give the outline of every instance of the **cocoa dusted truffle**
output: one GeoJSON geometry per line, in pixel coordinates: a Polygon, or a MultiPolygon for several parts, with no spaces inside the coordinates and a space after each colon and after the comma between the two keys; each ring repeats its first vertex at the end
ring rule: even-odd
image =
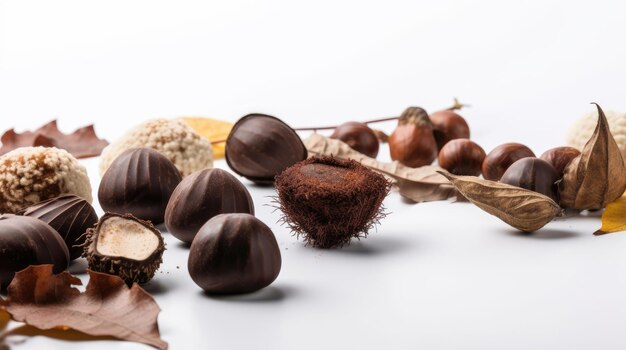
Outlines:
{"type": "Polygon", "coordinates": [[[165,214],[165,225],[170,233],[183,242],[191,243],[198,231],[208,220],[217,215],[227,213],[248,213],[254,215],[254,205],[251,197],[245,186],[231,174],[221,169],[205,169],[192,174],[181,181],[174,191],[169,201],[165,214]]]}
{"type": "Polygon", "coordinates": [[[0,290],[5,289],[10,283],[16,273],[31,265],[53,264],[53,273],[59,273],[67,269],[69,262],[69,251],[58,233],[51,227],[42,221],[31,217],[19,216],[7,214],[0,216],[0,290]]]}
{"type": "Polygon", "coordinates": [[[162,263],[162,256],[165,249],[164,241],[159,230],[148,221],[141,220],[129,214],[122,215],[110,213],[106,213],[98,222],[96,226],[88,230],[86,244],[84,248],[84,255],[87,259],[90,270],[120,276],[127,284],[138,283],[145,283],[152,279],[156,271],[162,263]]]}
{"type": "Polygon", "coordinates": [[[283,172],[275,179],[280,209],[284,214],[283,220],[298,236],[302,235],[307,243],[320,248],[330,248],[348,244],[352,238],[365,237],[369,229],[383,216],[382,202],[390,190],[390,183],[381,175],[352,160],[343,160],[331,157],[314,157],[298,163],[283,172]]]}
{"type": "Polygon", "coordinates": [[[281,268],[281,257],[280,250],[274,235],[268,226],[252,215],[236,213],[238,214],[223,214],[215,216],[201,227],[190,248],[188,263],[188,268],[190,275],[195,283],[208,293],[213,294],[229,294],[250,293],[265,287],[272,283],[277,277],[281,268]]]}
{"type": "Polygon", "coordinates": [[[59,233],[65,242],[70,253],[70,259],[74,260],[81,256],[83,250],[82,245],[85,240],[85,232],[97,223],[98,217],[93,207],[86,201],[80,197],[73,195],[66,195],[59,197],[44,201],[27,208],[18,214],[33,217],[44,221],[59,233]]]}
{"type": "Polygon", "coordinates": [[[164,219],[164,214],[169,200],[172,193],[181,180],[181,176],[173,163],[160,153],[148,148],[137,148],[122,153],[111,165],[102,178],[98,192],[99,201],[104,211],[119,213],[130,213],[143,220],[149,220],[156,224],[162,223],[164,219]]]}
{"type": "Polygon", "coordinates": [[[0,213],[15,213],[24,208],[36,203],[65,194],[74,194],[85,199],[90,204],[92,199],[90,182],[85,167],[78,162],[71,154],[64,150],[51,147],[23,147],[14,150],[0,157],[0,213]]]}

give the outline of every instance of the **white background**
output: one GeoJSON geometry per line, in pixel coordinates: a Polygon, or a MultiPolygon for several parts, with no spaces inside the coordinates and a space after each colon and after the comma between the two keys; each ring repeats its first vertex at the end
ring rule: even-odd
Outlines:
{"type": "MultiPolygon", "coordinates": [[[[562,144],[569,125],[598,102],[606,109],[626,111],[625,80],[624,8],[615,1],[574,2],[570,1],[438,1],[422,2],[380,1],[197,1],[0,1],[0,127],[27,130],[57,117],[64,132],[94,122],[100,135],[112,141],[131,126],[148,118],[193,115],[233,120],[252,111],[278,115],[292,126],[322,125],[396,115],[411,104],[434,110],[448,106],[455,95],[473,107],[462,112],[472,127],[472,137],[488,151],[499,143],[516,141],[528,144],[537,153],[562,144]]],[[[283,253],[283,270],[274,285],[262,291],[245,297],[211,298],[204,296],[186,274],[186,250],[167,234],[168,249],[163,267],[148,288],[161,306],[160,328],[172,349],[377,349],[381,348],[470,349],[623,349],[626,345],[626,233],[593,238],[590,234],[600,226],[598,216],[559,219],[531,237],[518,234],[503,223],[468,204],[437,203],[412,205],[403,202],[395,192],[384,203],[392,214],[367,239],[340,250],[327,251],[306,247],[277,223],[280,215],[269,207],[273,190],[253,187],[245,181],[253,196],[259,217],[273,228],[283,253]]],[[[37,336],[14,348],[21,349],[148,348],[138,344],[118,342],[71,343],[37,336]]],[[[95,191],[98,183],[97,158],[86,161],[95,191]]],[[[380,126],[390,132],[394,123],[380,126]]],[[[381,158],[389,157],[383,147],[381,158]]]]}

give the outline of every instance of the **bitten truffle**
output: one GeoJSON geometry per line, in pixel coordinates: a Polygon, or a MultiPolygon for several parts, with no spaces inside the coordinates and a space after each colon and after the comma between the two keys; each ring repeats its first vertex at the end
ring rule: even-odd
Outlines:
{"type": "Polygon", "coordinates": [[[172,161],[182,175],[186,176],[196,171],[213,166],[213,155],[210,141],[197,133],[182,120],[155,119],[139,124],[119,139],[107,146],[102,152],[100,166],[100,175],[104,174],[114,160],[125,151],[134,148],[150,148],[159,152],[172,161]]]}
{"type": "Polygon", "coordinates": [[[64,150],[44,147],[23,147],[12,151],[0,157],[0,213],[16,213],[21,209],[36,203],[65,194],[74,194],[92,203],[91,187],[86,169],[74,157],[64,150]]]}

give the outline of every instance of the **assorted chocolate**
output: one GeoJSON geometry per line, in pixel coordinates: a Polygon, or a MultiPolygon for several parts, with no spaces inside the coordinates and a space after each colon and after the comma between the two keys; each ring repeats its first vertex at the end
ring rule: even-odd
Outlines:
{"type": "Polygon", "coordinates": [[[116,158],[102,177],[98,191],[98,196],[101,207],[107,212],[111,212],[123,214],[131,214],[143,220],[148,220],[155,224],[163,223],[166,208],[171,195],[182,179],[180,173],[170,160],[155,150],[147,148],[138,148],[126,151],[116,158]]]}
{"type": "Polygon", "coordinates": [[[226,141],[225,156],[228,165],[236,173],[258,184],[273,184],[275,177],[287,168],[305,159],[308,153],[298,134],[290,127],[278,118],[262,114],[250,114],[241,118],[233,127],[226,141]]]}
{"type": "Polygon", "coordinates": [[[221,169],[205,169],[192,174],[183,179],[173,192],[165,212],[165,224],[168,230],[173,236],[186,243],[191,243],[201,227],[210,219],[216,215],[228,213],[246,213],[254,215],[254,205],[251,197],[247,189],[239,180],[229,173],[221,169]]]}
{"type": "Polygon", "coordinates": [[[6,214],[0,216],[0,290],[4,290],[10,283],[16,273],[31,265],[52,264],[54,273],[59,273],[67,269],[70,259],[68,248],[62,238],[51,226],[40,220],[31,217],[6,214]]]}
{"type": "Polygon", "coordinates": [[[355,161],[328,157],[313,157],[296,164],[283,172],[275,179],[280,209],[284,214],[284,220],[295,233],[304,237],[305,241],[315,247],[332,248],[348,244],[352,238],[366,237],[368,231],[383,215],[382,202],[390,190],[390,184],[384,176],[369,169],[355,161]]]}
{"type": "Polygon", "coordinates": [[[274,235],[269,227],[251,214],[222,214],[214,217],[202,226],[190,247],[188,263],[189,273],[194,282],[209,294],[229,294],[250,293],[265,287],[272,283],[277,277],[281,269],[281,257],[280,250],[274,235]]]}
{"type": "Polygon", "coordinates": [[[165,250],[164,240],[160,232],[151,222],[140,219],[130,214],[124,214],[106,213],[98,222],[95,227],[91,228],[87,231],[87,237],[83,255],[87,258],[90,270],[116,275],[123,279],[127,284],[147,282],[152,279],[156,271],[162,263],[162,257],[165,250]]]}
{"type": "Polygon", "coordinates": [[[80,197],[73,195],[65,195],[59,197],[47,200],[34,205],[23,210],[18,214],[39,219],[45,222],[58,232],[63,239],[69,251],[71,260],[75,260],[81,256],[83,250],[82,246],[85,241],[85,232],[97,223],[98,217],[93,207],[87,201],[80,197]]]}

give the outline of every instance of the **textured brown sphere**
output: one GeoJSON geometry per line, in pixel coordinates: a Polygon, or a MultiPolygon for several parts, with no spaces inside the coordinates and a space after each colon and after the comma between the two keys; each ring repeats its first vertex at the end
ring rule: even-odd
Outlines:
{"type": "Polygon", "coordinates": [[[379,141],[374,131],[365,124],[358,122],[347,122],[338,126],[330,137],[331,138],[340,140],[349,145],[353,149],[372,158],[376,158],[379,150],[379,141]]]}
{"type": "Polygon", "coordinates": [[[553,148],[543,153],[539,158],[551,164],[556,170],[560,177],[563,177],[564,172],[567,166],[574,158],[578,157],[582,153],[577,149],[572,147],[565,146],[553,148]]]}
{"type": "Polygon", "coordinates": [[[201,227],[190,248],[188,263],[188,269],[191,277],[195,283],[208,293],[213,294],[229,294],[250,293],[265,287],[272,283],[277,277],[281,268],[281,254],[276,240],[270,228],[258,219],[250,214],[222,214],[214,217],[201,227]]]}
{"type": "Polygon", "coordinates": [[[503,175],[500,181],[507,184],[523,188],[543,194],[558,202],[558,189],[556,183],[559,179],[559,175],[552,165],[545,161],[534,157],[527,157],[517,161],[510,166],[503,175]]]}
{"type": "Polygon", "coordinates": [[[465,119],[453,111],[447,110],[443,110],[441,111],[435,112],[430,115],[430,119],[433,125],[434,135],[437,143],[438,149],[441,149],[445,144],[451,140],[461,138],[470,138],[470,129],[465,119]]]}
{"type": "Polygon", "coordinates": [[[501,178],[505,171],[515,162],[520,159],[527,157],[535,157],[535,154],[525,145],[517,143],[507,143],[498,146],[491,151],[485,158],[482,165],[482,173],[484,178],[488,180],[497,181],[501,178]]]}
{"type": "Polygon", "coordinates": [[[456,175],[463,175],[480,176],[482,164],[486,155],[485,151],[476,143],[468,139],[454,139],[445,144],[440,151],[438,158],[439,166],[456,175]]]}
{"type": "Polygon", "coordinates": [[[198,231],[208,220],[217,215],[228,213],[245,213],[254,214],[254,205],[251,197],[245,186],[236,178],[225,170],[219,169],[205,169],[194,173],[184,178],[174,191],[169,201],[165,214],[165,224],[168,230],[173,236],[186,243],[191,243],[198,231]]]}

